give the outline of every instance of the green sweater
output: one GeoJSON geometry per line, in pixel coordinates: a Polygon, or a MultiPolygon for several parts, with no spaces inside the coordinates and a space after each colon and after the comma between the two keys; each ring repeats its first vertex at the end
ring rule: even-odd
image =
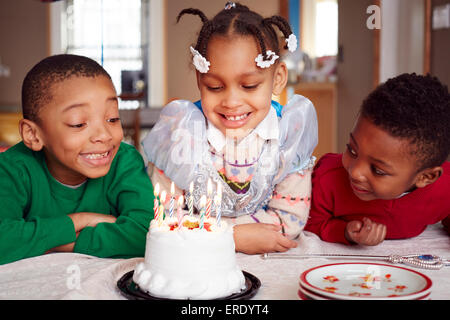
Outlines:
{"type": "Polygon", "coordinates": [[[82,185],[75,189],[63,185],[54,179],[48,171],[43,153],[30,150],[21,142],[0,155],[0,265],[25,258],[44,254],[48,250],[60,245],[75,242],[74,252],[82,253],[101,257],[126,257],[143,256],[145,251],[146,234],[153,215],[153,191],[151,182],[145,170],[144,162],[138,151],[132,146],[122,143],[107,175],[96,179],[89,179],[82,185]],[[113,215],[117,217],[116,223],[100,223],[95,227],[87,227],[82,230],[77,238],[72,220],[66,215],[77,212],[93,212],[113,215]]]}

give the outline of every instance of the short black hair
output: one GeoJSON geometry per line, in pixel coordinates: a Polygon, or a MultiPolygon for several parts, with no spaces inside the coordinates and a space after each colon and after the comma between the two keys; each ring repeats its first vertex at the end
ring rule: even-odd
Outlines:
{"type": "Polygon", "coordinates": [[[24,118],[35,122],[39,120],[38,114],[43,105],[52,99],[52,86],[63,81],[68,79],[73,76],[80,77],[94,77],[102,75],[112,79],[105,69],[95,61],[88,57],[70,54],[60,54],[51,56],[44,59],[37,63],[27,74],[24,79],[22,86],[22,112],[24,118]]]}
{"type": "MultiPolygon", "coordinates": [[[[222,10],[210,20],[206,16],[202,11],[192,8],[185,9],[180,12],[177,18],[177,23],[184,14],[190,14],[197,15],[201,18],[203,25],[199,34],[195,48],[202,56],[206,57],[207,46],[209,41],[213,35],[217,35],[226,36],[232,34],[237,34],[245,36],[253,36],[259,44],[264,60],[269,60],[266,47],[269,46],[278,56],[280,52],[278,35],[273,27],[275,25],[283,34],[286,39],[293,33],[289,24],[283,17],[275,15],[268,18],[264,18],[259,14],[251,10],[246,6],[236,3],[233,6],[222,10]]],[[[287,50],[287,45],[284,46],[287,50]]]]}
{"type": "Polygon", "coordinates": [[[364,117],[390,134],[395,137],[407,139],[412,147],[411,152],[417,157],[418,171],[428,168],[442,165],[449,155],[450,151],[450,98],[447,86],[443,85],[437,78],[430,75],[425,76],[405,73],[390,79],[376,88],[364,101],[361,107],[360,114],[364,117]]]}

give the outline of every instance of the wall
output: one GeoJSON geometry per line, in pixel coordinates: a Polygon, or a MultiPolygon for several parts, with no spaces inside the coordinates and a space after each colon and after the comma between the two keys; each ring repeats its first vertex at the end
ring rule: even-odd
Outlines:
{"type": "Polygon", "coordinates": [[[301,0],[300,12],[301,20],[301,24],[304,28],[301,28],[301,37],[300,41],[302,50],[309,54],[311,56],[316,56],[311,53],[315,53],[315,28],[316,18],[315,20],[316,12],[316,0],[301,0]]]}
{"type": "Polygon", "coordinates": [[[166,11],[167,5],[167,1],[163,0],[151,0],[149,12],[150,16],[150,38],[149,67],[148,71],[149,77],[149,89],[148,87],[149,105],[152,107],[160,107],[166,104],[167,100],[167,53],[167,16],[166,11]]]}
{"type": "Polygon", "coordinates": [[[23,79],[30,68],[39,61],[48,55],[49,50],[48,31],[48,5],[34,0],[19,0],[9,1],[1,0],[0,5],[0,51],[1,63],[10,67],[10,75],[8,78],[0,77],[0,111],[21,111],[21,86],[23,79]]]}
{"type": "MultiPolygon", "coordinates": [[[[185,15],[177,25],[176,18],[179,12],[186,8],[197,8],[203,11],[208,18],[212,18],[216,13],[223,9],[226,1],[194,0],[173,1],[169,0],[167,4],[168,37],[167,41],[168,51],[167,55],[168,65],[168,99],[178,98],[190,100],[199,100],[199,95],[195,77],[195,70],[191,63],[191,55],[188,47],[195,44],[199,32],[201,28],[201,22],[200,17],[185,15]]],[[[279,0],[241,0],[240,3],[245,5],[264,16],[270,16],[275,14],[279,14],[279,0]]]]}
{"type": "Polygon", "coordinates": [[[346,144],[349,138],[349,134],[353,127],[360,105],[363,100],[373,88],[374,32],[366,27],[366,21],[369,16],[366,12],[367,7],[374,2],[370,0],[338,0],[338,43],[342,53],[339,57],[337,70],[338,74],[337,89],[338,87],[337,128],[338,133],[337,142],[337,146],[338,152],[343,152],[346,144]]]}
{"type": "MultiPolygon", "coordinates": [[[[445,29],[431,30],[431,74],[437,77],[450,88],[450,27],[445,29]]],[[[437,6],[450,3],[450,0],[432,0],[432,9],[437,6]]]]}
{"type": "Polygon", "coordinates": [[[423,74],[424,50],[424,12],[425,8],[424,4],[424,0],[383,0],[381,3],[381,12],[382,20],[380,54],[380,82],[384,82],[390,78],[405,72],[423,74]]]}

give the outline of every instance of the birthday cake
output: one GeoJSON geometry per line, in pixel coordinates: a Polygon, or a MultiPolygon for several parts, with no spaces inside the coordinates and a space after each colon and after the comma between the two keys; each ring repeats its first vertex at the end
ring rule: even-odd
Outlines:
{"type": "Polygon", "coordinates": [[[133,281],[138,285],[140,290],[156,297],[175,299],[209,299],[224,298],[245,289],[245,278],[241,270],[237,265],[233,235],[233,228],[223,221],[218,224],[216,219],[208,219],[200,218],[195,215],[185,215],[181,218],[169,217],[162,219],[155,219],[151,222],[146,241],[146,248],[144,261],[138,264],[134,270],[133,281]]]}

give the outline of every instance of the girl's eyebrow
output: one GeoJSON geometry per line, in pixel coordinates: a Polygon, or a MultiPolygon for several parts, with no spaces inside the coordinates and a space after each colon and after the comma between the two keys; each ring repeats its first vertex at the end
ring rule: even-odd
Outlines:
{"type": "MultiPolygon", "coordinates": [[[[254,71],[246,72],[237,76],[241,77],[246,77],[257,76],[261,75],[262,71],[263,70],[256,70],[254,71]]],[[[209,78],[207,77],[213,78],[219,80],[221,79],[221,76],[210,72],[200,75],[204,78],[209,78]]]]}
{"type": "Polygon", "coordinates": [[[260,75],[262,72],[262,70],[254,70],[256,71],[246,72],[248,73],[243,73],[241,76],[245,77],[256,76],[260,75]]]}

